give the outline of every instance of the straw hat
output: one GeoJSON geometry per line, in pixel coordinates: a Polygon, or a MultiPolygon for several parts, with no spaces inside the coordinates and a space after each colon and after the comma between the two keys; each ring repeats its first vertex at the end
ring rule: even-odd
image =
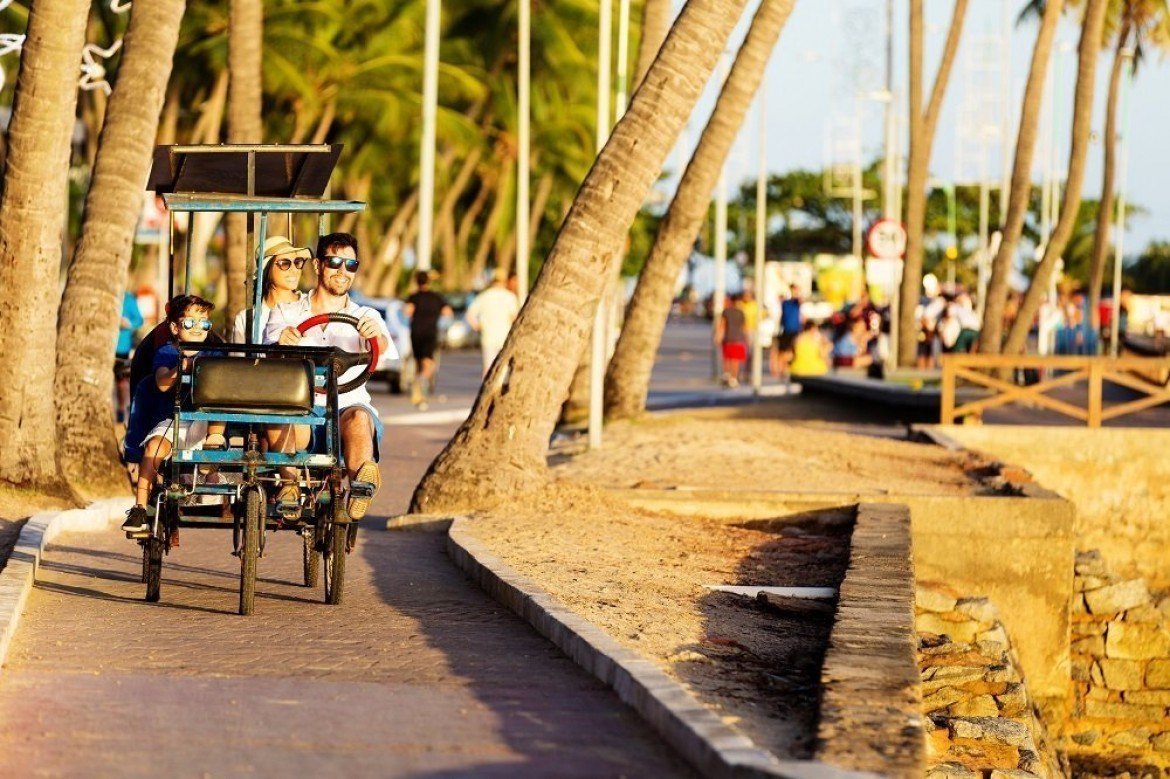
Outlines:
{"type": "Polygon", "coordinates": [[[263,255],[265,258],[277,256],[301,256],[309,260],[312,256],[310,249],[299,247],[295,247],[286,237],[278,235],[269,236],[265,241],[263,255]]]}

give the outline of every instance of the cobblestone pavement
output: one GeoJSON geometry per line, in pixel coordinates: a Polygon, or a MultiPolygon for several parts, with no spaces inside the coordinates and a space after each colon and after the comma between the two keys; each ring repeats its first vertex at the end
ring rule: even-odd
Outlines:
{"type": "Polygon", "coordinates": [[[688,769],[616,697],[467,581],[446,559],[440,537],[377,530],[379,516],[401,509],[422,468],[451,432],[432,428],[392,431],[394,443],[382,465],[386,486],[348,564],[344,605],[325,606],[321,591],[301,587],[300,541],[290,533],[270,535],[258,586],[256,613],[251,619],[237,616],[238,561],[228,554],[228,533],[185,530],[181,545],[165,562],[161,603],[143,603],[138,548],[118,533],[64,535],[48,552],[7,665],[0,676],[0,775],[172,776],[297,775],[391,776],[585,776],[686,775],[688,769]]]}

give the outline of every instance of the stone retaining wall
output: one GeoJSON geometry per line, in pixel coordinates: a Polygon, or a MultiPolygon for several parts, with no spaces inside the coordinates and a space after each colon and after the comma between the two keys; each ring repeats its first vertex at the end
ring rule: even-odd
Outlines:
{"type": "Polygon", "coordinates": [[[1098,551],[1077,554],[1072,625],[1072,670],[1074,697],[1066,743],[1076,769],[1081,765],[1086,775],[1103,775],[1102,757],[1112,773],[1126,771],[1135,776],[1170,774],[1170,593],[1152,594],[1143,579],[1121,579],[1107,566],[1098,551]]]}
{"type": "Polygon", "coordinates": [[[945,585],[919,582],[916,595],[916,626],[919,638],[918,660],[922,679],[923,710],[929,719],[927,773],[928,779],[997,779],[1062,776],[1068,773],[1050,747],[1035,703],[1028,694],[1010,639],[994,605],[985,597],[964,597],[945,585]]]}

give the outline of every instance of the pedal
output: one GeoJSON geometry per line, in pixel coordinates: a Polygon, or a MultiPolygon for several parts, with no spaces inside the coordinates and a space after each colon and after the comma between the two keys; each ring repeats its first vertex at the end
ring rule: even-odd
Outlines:
{"type": "Polygon", "coordinates": [[[302,508],[299,502],[293,503],[281,502],[276,505],[277,512],[282,519],[291,521],[300,519],[302,512],[302,508]]]}
{"type": "Polygon", "coordinates": [[[352,498],[363,498],[372,499],[377,491],[377,486],[371,482],[357,481],[351,481],[349,487],[349,493],[352,498]]]}

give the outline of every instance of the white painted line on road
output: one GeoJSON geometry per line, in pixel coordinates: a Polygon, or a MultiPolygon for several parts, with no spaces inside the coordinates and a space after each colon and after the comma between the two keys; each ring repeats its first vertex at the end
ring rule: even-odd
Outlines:
{"type": "Polygon", "coordinates": [[[397,426],[414,426],[448,424],[454,422],[463,422],[471,412],[471,407],[396,415],[383,418],[386,424],[397,426]]]}

